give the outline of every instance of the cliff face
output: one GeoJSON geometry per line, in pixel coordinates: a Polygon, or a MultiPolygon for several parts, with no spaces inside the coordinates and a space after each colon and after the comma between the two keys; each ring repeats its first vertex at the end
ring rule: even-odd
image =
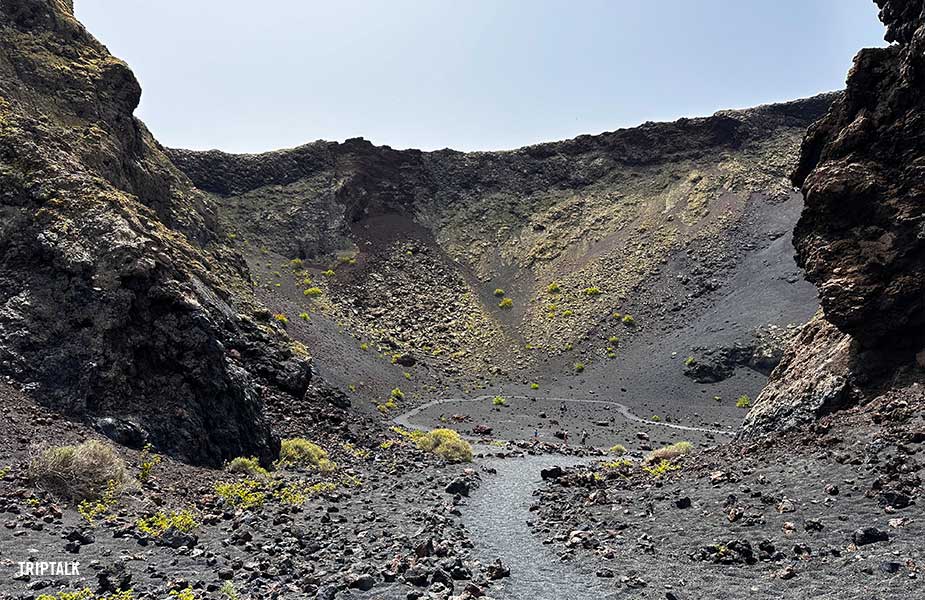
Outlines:
{"type": "Polygon", "coordinates": [[[310,378],[309,362],[302,348],[294,346],[253,299],[248,271],[239,256],[223,244],[210,202],[170,162],[141,122],[132,117],[141,89],[128,67],[110,55],[73,17],[71,3],[58,0],[3,0],[0,4],[0,372],[30,390],[37,399],[67,415],[87,420],[119,441],[136,446],[151,441],[160,449],[195,462],[217,464],[229,457],[250,453],[270,461],[279,446],[261,410],[264,402],[301,399],[310,378]]]}
{"type": "Polygon", "coordinates": [[[793,176],[794,184],[802,187],[806,205],[793,236],[799,263],[819,290],[823,314],[810,324],[790,351],[746,421],[746,428],[759,431],[781,427],[816,416],[836,406],[865,400],[888,386],[923,380],[925,353],[925,2],[878,0],[890,47],[862,50],[855,59],[844,96],[834,103],[827,116],[811,127],[802,145],[800,163],[793,176]],[[828,383],[819,386],[807,385],[822,378],[828,383]]]}

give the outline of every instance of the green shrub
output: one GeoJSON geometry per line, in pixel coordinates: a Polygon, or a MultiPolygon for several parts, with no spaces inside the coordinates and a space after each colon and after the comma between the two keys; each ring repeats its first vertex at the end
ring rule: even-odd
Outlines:
{"type": "Polygon", "coordinates": [[[652,463],[658,461],[667,461],[678,457],[687,454],[692,451],[693,447],[691,443],[686,441],[682,441],[657,449],[649,453],[646,457],[646,463],[652,463]]]}
{"type": "Polygon", "coordinates": [[[298,258],[297,258],[290,260],[290,266],[294,269],[298,269],[302,268],[303,264],[303,263],[302,259],[298,258]]]}
{"type": "Polygon", "coordinates": [[[168,530],[171,529],[182,532],[189,532],[196,528],[198,525],[193,514],[187,510],[181,510],[170,512],[158,512],[150,517],[139,519],[136,522],[136,527],[142,532],[153,537],[159,537],[168,530]]]}
{"type": "Polygon", "coordinates": [[[615,444],[609,448],[609,453],[619,455],[624,455],[627,451],[626,447],[621,444],[615,444]]]}
{"type": "Polygon", "coordinates": [[[512,299],[508,298],[503,298],[498,304],[499,308],[505,309],[509,309],[513,307],[513,303],[512,299]]]}
{"type": "Polygon", "coordinates": [[[305,321],[309,321],[310,319],[310,315],[306,312],[301,312],[298,316],[301,320],[305,321]]]}
{"type": "Polygon", "coordinates": [[[107,514],[114,508],[118,501],[119,491],[114,480],[110,480],[107,484],[106,490],[99,499],[85,499],[80,502],[77,509],[79,514],[92,526],[95,526],[95,522],[97,518],[107,514]]]}
{"type": "Polygon", "coordinates": [[[401,388],[393,388],[390,393],[391,397],[397,400],[402,400],[405,398],[405,394],[399,389],[401,388]]]}
{"type": "Polygon", "coordinates": [[[551,294],[555,294],[560,292],[562,290],[561,289],[558,283],[554,282],[551,282],[547,287],[547,292],[551,294]]]}
{"type": "Polygon", "coordinates": [[[425,451],[433,453],[443,458],[449,462],[472,462],[472,450],[470,444],[461,438],[456,431],[449,429],[435,429],[421,436],[416,442],[419,448],[425,451]]]}
{"type": "Polygon", "coordinates": [[[317,287],[311,287],[303,290],[303,295],[307,297],[312,297],[312,298],[321,296],[323,293],[321,289],[317,287]]]}
{"type": "Polygon", "coordinates": [[[169,597],[174,598],[177,600],[196,600],[195,594],[191,587],[186,587],[185,589],[177,591],[178,590],[173,590],[169,593],[169,597]]]}
{"type": "Polygon", "coordinates": [[[278,322],[284,325],[288,323],[288,319],[286,315],[282,313],[277,313],[273,315],[273,319],[278,322]]]}
{"type": "Polygon", "coordinates": [[[616,320],[620,320],[622,317],[621,313],[617,312],[615,312],[612,314],[612,318],[616,320]]]}
{"type": "Polygon", "coordinates": [[[332,277],[335,275],[335,271],[331,269],[329,269],[322,272],[322,275],[326,277],[332,277]]]}
{"type": "Polygon", "coordinates": [[[567,342],[564,347],[565,350],[570,351],[573,349],[573,345],[571,342],[567,342]]]}
{"type": "Polygon", "coordinates": [[[530,389],[535,390],[539,389],[539,384],[535,382],[534,382],[530,384],[530,389]]]}
{"type": "Polygon", "coordinates": [[[304,438],[290,438],[282,440],[278,464],[282,466],[292,466],[313,469],[323,473],[330,472],[336,469],[336,464],[330,460],[328,454],[323,448],[304,438]]]}
{"type": "Polygon", "coordinates": [[[63,446],[46,448],[33,458],[29,467],[29,477],[36,484],[59,496],[74,500],[95,500],[103,497],[111,487],[115,488],[115,496],[120,495],[130,481],[124,461],[111,445],[95,440],[90,440],[75,446],[63,446]]]}
{"type": "Polygon", "coordinates": [[[643,470],[651,476],[655,478],[659,478],[665,474],[672,471],[676,471],[681,468],[667,460],[662,460],[654,465],[643,465],[643,470]]]}
{"type": "Polygon", "coordinates": [[[360,344],[360,349],[364,351],[368,350],[368,343],[364,342],[360,344]]]}
{"type": "Polygon", "coordinates": [[[569,317],[573,315],[573,311],[570,309],[565,309],[561,313],[563,317],[569,317]]]}
{"type": "Polygon", "coordinates": [[[506,294],[504,290],[500,288],[496,288],[493,293],[495,297],[502,297],[506,294]]]}
{"type": "Polygon", "coordinates": [[[618,343],[619,342],[619,338],[616,336],[611,336],[607,339],[609,343],[614,345],[618,343]]]}
{"type": "Polygon", "coordinates": [[[583,363],[579,362],[574,364],[574,367],[575,371],[580,373],[584,371],[585,370],[585,366],[583,363]]]}
{"type": "Polygon", "coordinates": [[[495,406],[505,406],[506,404],[506,399],[501,396],[495,396],[492,400],[492,404],[495,406]]]}
{"type": "Polygon", "coordinates": [[[233,583],[229,581],[225,581],[221,586],[219,590],[219,593],[229,600],[240,600],[240,597],[233,583]]]}
{"type": "Polygon", "coordinates": [[[307,494],[303,490],[303,486],[300,484],[288,484],[277,489],[273,495],[276,500],[283,504],[294,506],[301,506],[307,498],[307,494]]]}
{"type": "Polygon", "coordinates": [[[591,286],[586,288],[585,287],[584,293],[588,296],[596,296],[601,294],[602,293],[601,289],[595,286],[591,286]]]}
{"type": "Polygon", "coordinates": [[[250,479],[239,482],[220,482],[215,484],[214,489],[217,495],[234,508],[248,509],[262,506],[266,497],[265,493],[261,490],[261,486],[259,482],[253,479],[250,479]]]}
{"type": "Polygon", "coordinates": [[[630,315],[624,315],[622,318],[622,323],[627,326],[631,327],[635,326],[635,322],[634,318],[630,315]]]}
{"type": "Polygon", "coordinates": [[[747,395],[741,395],[736,402],[736,406],[739,408],[749,408],[751,405],[751,398],[747,395]]]}
{"type": "Polygon", "coordinates": [[[141,453],[139,471],[137,478],[141,483],[146,483],[149,479],[154,469],[162,460],[161,456],[153,453],[153,446],[149,443],[144,446],[141,453]]]}
{"type": "Polygon", "coordinates": [[[606,469],[620,469],[631,466],[633,463],[629,459],[621,458],[616,460],[602,463],[601,466],[606,469]]]}
{"type": "Polygon", "coordinates": [[[251,476],[269,476],[268,471],[261,466],[255,457],[237,457],[229,461],[225,466],[225,470],[230,473],[239,474],[243,474],[251,476]]]}
{"type": "Polygon", "coordinates": [[[652,415],[650,419],[654,422],[661,422],[662,420],[662,418],[658,415],[652,415]]]}
{"type": "Polygon", "coordinates": [[[696,363],[696,359],[692,356],[689,356],[685,359],[684,364],[686,366],[691,366],[696,363]]]}

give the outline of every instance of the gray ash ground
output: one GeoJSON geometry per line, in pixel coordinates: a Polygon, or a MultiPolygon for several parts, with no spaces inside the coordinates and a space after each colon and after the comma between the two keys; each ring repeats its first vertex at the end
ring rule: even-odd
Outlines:
{"type": "Polygon", "coordinates": [[[655,479],[634,467],[614,470],[598,465],[577,469],[546,485],[540,493],[538,521],[558,552],[606,576],[621,597],[652,598],[712,598],[720,588],[726,598],[808,598],[910,600],[923,597],[925,512],[920,502],[922,444],[925,440],[925,424],[914,407],[922,401],[920,385],[845,416],[827,418],[811,429],[753,443],[740,442],[676,460],[679,470],[655,479]]]}

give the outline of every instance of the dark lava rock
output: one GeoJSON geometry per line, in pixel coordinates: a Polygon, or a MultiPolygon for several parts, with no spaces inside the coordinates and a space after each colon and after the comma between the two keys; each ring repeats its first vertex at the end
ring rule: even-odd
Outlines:
{"type": "Polygon", "coordinates": [[[376,582],[374,576],[367,574],[350,574],[345,578],[348,588],[361,590],[362,591],[367,591],[373,588],[376,582]]]}
{"type": "Polygon", "coordinates": [[[415,586],[422,587],[427,585],[431,575],[430,571],[423,566],[419,564],[406,570],[403,574],[403,579],[407,582],[415,586]]]}
{"type": "Polygon", "coordinates": [[[732,540],[725,544],[714,544],[702,547],[698,552],[692,555],[692,558],[722,564],[734,564],[738,563],[751,564],[757,562],[751,544],[746,540],[732,540]]]}
{"type": "Polygon", "coordinates": [[[542,480],[553,479],[557,479],[563,476],[565,472],[561,467],[557,466],[553,466],[553,467],[541,469],[540,475],[542,480]]]}
{"type": "Polygon", "coordinates": [[[176,548],[184,547],[192,548],[196,546],[198,542],[198,537],[193,534],[180,531],[170,526],[163,534],[154,539],[157,544],[176,548]]]}
{"type": "Polygon", "coordinates": [[[920,1],[876,0],[892,46],[861,49],[848,76],[846,92],[835,100],[828,113],[809,128],[792,181],[804,194],[804,207],[793,237],[798,263],[818,289],[822,311],[800,331],[742,425],[746,436],[790,428],[847,405],[870,400],[895,381],[897,372],[924,366],[925,354],[920,354],[925,328],[925,231],[921,220],[925,183],[919,169],[925,158],[921,121],[925,118],[925,15],[920,1]]]}
{"type": "Polygon", "coordinates": [[[691,499],[686,496],[684,497],[678,498],[674,500],[674,504],[677,508],[682,509],[686,509],[691,507],[692,503],[691,499]]]}
{"type": "Polygon", "coordinates": [[[892,350],[913,343],[920,347],[925,320],[925,239],[920,220],[925,181],[915,168],[925,157],[921,128],[916,125],[925,113],[925,33],[921,3],[904,0],[879,0],[880,17],[897,43],[884,48],[869,48],[859,51],[847,81],[847,90],[824,118],[811,126],[803,143],[799,165],[793,176],[794,184],[802,187],[806,205],[793,236],[799,262],[809,280],[817,284],[826,318],[868,348],[887,343],[892,350]],[[879,240],[877,251],[871,251],[870,240],[879,240]]]}
{"type": "Polygon", "coordinates": [[[470,482],[464,478],[460,477],[455,479],[445,487],[445,492],[451,494],[457,494],[461,496],[468,497],[470,492],[470,482]]]}
{"type": "Polygon", "coordinates": [[[870,544],[883,541],[888,541],[889,537],[888,533],[875,527],[866,527],[855,530],[852,535],[852,541],[858,546],[870,544]]]}
{"type": "Polygon", "coordinates": [[[884,507],[889,506],[897,509],[906,508],[912,504],[911,498],[907,495],[894,490],[886,490],[881,492],[878,499],[879,504],[884,507]]]}
{"type": "Polygon", "coordinates": [[[279,444],[264,413],[264,402],[298,403],[311,377],[310,363],[278,327],[256,322],[260,311],[243,258],[227,245],[209,200],[175,167],[142,123],[132,116],[142,93],[135,76],[74,18],[71,1],[25,0],[0,4],[0,98],[31,100],[5,102],[0,147],[4,165],[29,165],[0,175],[0,249],[0,302],[6,316],[0,319],[0,373],[34,389],[36,398],[64,415],[95,421],[100,429],[119,441],[137,445],[149,439],[159,450],[196,463],[218,466],[234,456],[253,455],[268,465],[278,454],[279,444]],[[75,134],[62,141],[62,127],[71,132],[94,131],[93,139],[75,134]]]}
{"type": "Polygon", "coordinates": [[[889,574],[893,574],[897,572],[902,569],[903,565],[901,563],[892,561],[886,561],[879,564],[879,569],[883,572],[889,574]]]}
{"type": "Polygon", "coordinates": [[[489,564],[486,570],[487,576],[490,580],[498,580],[510,576],[510,569],[503,564],[499,557],[493,564],[489,564]]]}

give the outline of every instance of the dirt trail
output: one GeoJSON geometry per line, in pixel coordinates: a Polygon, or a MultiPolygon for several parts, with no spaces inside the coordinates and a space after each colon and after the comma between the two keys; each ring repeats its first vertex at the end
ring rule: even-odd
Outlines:
{"type": "MultiPolygon", "coordinates": [[[[664,427],[678,430],[699,432],[732,437],[736,433],[732,431],[691,426],[668,422],[658,422],[640,417],[632,412],[629,407],[621,403],[610,400],[581,399],[552,397],[544,399],[549,401],[579,404],[590,404],[614,407],[622,417],[630,421],[636,422],[647,426],[664,427]]],[[[421,429],[410,420],[422,411],[441,404],[465,402],[482,402],[489,401],[494,395],[483,395],[470,398],[446,398],[433,400],[410,410],[395,418],[394,422],[403,427],[421,429]]],[[[516,399],[528,399],[528,396],[514,396],[508,395],[507,398],[516,399]]]]}

